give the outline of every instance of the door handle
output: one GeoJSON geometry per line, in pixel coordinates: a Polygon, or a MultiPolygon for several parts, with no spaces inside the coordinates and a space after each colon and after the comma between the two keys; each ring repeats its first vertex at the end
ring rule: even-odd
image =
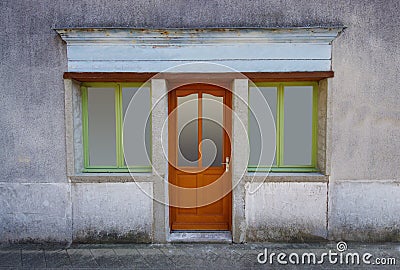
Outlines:
{"type": "Polygon", "coordinates": [[[230,161],[229,157],[226,157],[225,162],[220,163],[224,165],[225,165],[225,172],[229,172],[229,165],[230,161]]]}

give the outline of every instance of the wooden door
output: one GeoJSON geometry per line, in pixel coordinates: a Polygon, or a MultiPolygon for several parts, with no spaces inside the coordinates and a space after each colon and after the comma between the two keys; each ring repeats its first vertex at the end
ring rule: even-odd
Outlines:
{"type": "Polygon", "coordinates": [[[169,180],[170,226],[171,230],[231,230],[231,211],[232,207],[231,186],[231,170],[229,166],[231,155],[230,135],[231,131],[231,104],[232,100],[230,91],[213,85],[203,84],[191,84],[175,89],[169,93],[169,180]]]}

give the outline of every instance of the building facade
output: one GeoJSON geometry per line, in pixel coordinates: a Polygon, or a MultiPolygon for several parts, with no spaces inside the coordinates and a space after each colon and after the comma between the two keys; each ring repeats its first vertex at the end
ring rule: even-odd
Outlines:
{"type": "Polygon", "coordinates": [[[238,243],[257,241],[314,241],[337,240],[372,241],[400,241],[399,212],[400,208],[399,149],[400,108],[397,81],[399,70],[398,1],[340,2],[266,1],[182,1],[163,2],[43,1],[39,3],[3,1],[1,5],[2,34],[1,55],[2,106],[1,111],[2,178],[0,182],[0,242],[150,242],[197,241],[211,239],[238,243]]]}

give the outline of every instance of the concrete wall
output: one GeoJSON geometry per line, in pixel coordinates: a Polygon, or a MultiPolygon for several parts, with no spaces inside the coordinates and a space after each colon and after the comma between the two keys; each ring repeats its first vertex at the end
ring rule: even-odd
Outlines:
{"type": "Polygon", "coordinates": [[[319,241],[327,238],[326,201],[327,187],[327,183],[319,182],[270,182],[266,183],[252,183],[248,185],[248,190],[246,197],[247,241],[319,241]],[[251,191],[255,191],[253,195],[251,191]]]}
{"type": "MultiPolygon", "coordinates": [[[[315,213],[292,206],[298,218],[294,225],[314,235],[335,240],[399,240],[399,234],[400,132],[400,120],[398,78],[400,63],[399,2],[395,0],[383,1],[342,1],[292,0],[276,2],[271,0],[241,1],[237,0],[209,1],[101,1],[56,1],[52,0],[34,1],[5,0],[0,2],[0,150],[0,241],[69,241],[81,234],[73,230],[73,210],[83,213],[92,213],[94,218],[97,212],[85,207],[84,201],[94,193],[83,186],[71,187],[67,178],[66,161],[63,72],[67,70],[66,47],[51,27],[113,27],[122,26],[159,28],[172,27],[254,27],[344,25],[348,28],[333,44],[333,67],[335,78],[328,80],[327,103],[327,131],[326,158],[330,177],[328,184],[309,184],[306,178],[298,184],[280,184],[292,191],[288,202],[302,200],[304,207],[319,205],[315,213]],[[305,215],[315,222],[313,226],[303,222],[305,215]],[[326,231],[321,230],[326,220],[326,231]]],[[[281,205],[284,199],[270,196],[271,190],[284,191],[282,187],[268,183],[259,190],[260,194],[246,201],[262,202],[246,210],[248,226],[252,228],[248,235],[249,240],[256,239],[254,232],[261,230],[260,239],[272,238],[263,229],[272,227],[274,218],[284,210],[270,209],[263,215],[267,204],[281,205]]],[[[78,228],[82,225],[104,224],[105,229],[111,231],[112,226],[101,218],[92,224],[89,215],[77,223],[78,228]]],[[[151,221],[147,217],[138,226],[148,233],[151,221]]],[[[121,218],[126,223],[125,211],[115,211],[113,218],[121,218]]],[[[129,233],[134,226],[121,226],[123,233],[129,233]]],[[[133,214],[139,210],[133,206],[126,210],[133,214]]],[[[150,207],[146,201],[142,205],[146,210],[150,207]]],[[[280,217],[281,225],[286,217],[280,217]]],[[[98,184],[99,192],[104,187],[98,184]]]]}
{"type": "Polygon", "coordinates": [[[73,240],[79,242],[117,241],[136,242],[151,242],[152,238],[152,220],[153,218],[152,199],[145,194],[152,194],[153,183],[81,183],[72,185],[73,219],[73,240]]]}
{"type": "Polygon", "coordinates": [[[69,184],[63,183],[3,183],[0,184],[0,236],[1,242],[20,240],[31,242],[41,241],[52,242],[70,242],[72,233],[72,217],[70,193],[71,193],[69,184]]]}

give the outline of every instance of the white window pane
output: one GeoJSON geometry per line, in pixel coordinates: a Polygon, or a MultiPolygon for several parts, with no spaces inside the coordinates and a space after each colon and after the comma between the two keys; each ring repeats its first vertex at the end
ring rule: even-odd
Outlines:
{"type": "Polygon", "coordinates": [[[115,110],[115,92],[114,88],[96,88],[88,87],[88,137],[89,159],[89,166],[116,166],[116,133],[115,110]]]}
{"type": "Polygon", "coordinates": [[[251,87],[249,97],[250,112],[249,115],[249,138],[250,150],[249,165],[270,166],[272,160],[272,166],[276,164],[275,152],[276,140],[276,129],[275,129],[277,105],[277,87],[251,87]],[[269,105],[270,111],[268,108],[269,105]]]}
{"type": "Polygon", "coordinates": [[[284,165],[311,165],[312,139],[312,131],[313,87],[311,86],[288,86],[284,88],[284,165]]]}
{"type": "Polygon", "coordinates": [[[178,166],[198,166],[198,94],[193,94],[186,96],[177,98],[178,108],[177,106],[178,138],[178,166]]]}
{"type": "Polygon", "coordinates": [[[212,95],[208,94],[203,94],[202,103],[202,142],[201,146],[202,154],[202,167],[222,167],[223,137],[223,97],[216,97],[212,95]]]}
{"type": "MultiPolygon", "coordinates": [[[[129,166],[150,166],[151,148],[150,150],[151,140],[151,120],[150,113],[151,109],[150,92],[150,87],[144,87],[140,88],[136,87],[122,87],[122,106],[123,120],[130,123],[124,122],[124,134],[123,138],[124,140],[123,144],[125,157],[129,166]],[[129,116],[126,116],[128,111],[129,116]]],[[[124,165],[126,165],[125,158],[124,160],[124,165]]]]}

